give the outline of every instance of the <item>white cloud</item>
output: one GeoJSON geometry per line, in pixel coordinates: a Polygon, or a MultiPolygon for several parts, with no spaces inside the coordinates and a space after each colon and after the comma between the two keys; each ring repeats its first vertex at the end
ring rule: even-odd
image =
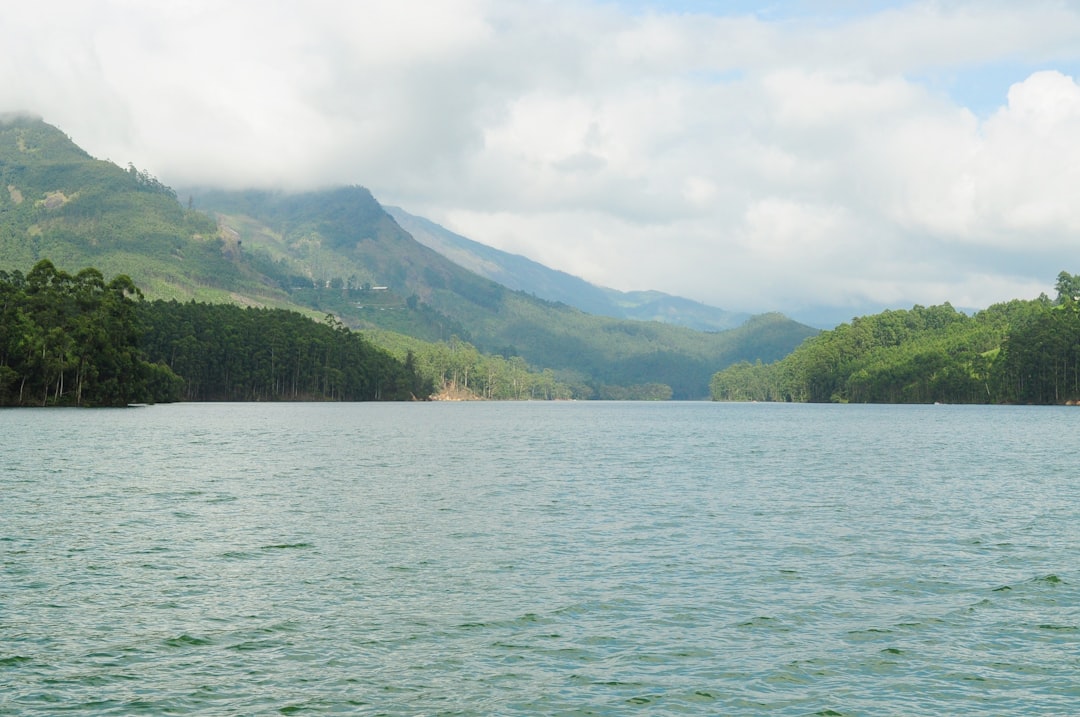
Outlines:
{"type": "Polygon", "coordinates": [[[170,183],[274,184],[298,188],[340,183],[364,183],[381,199],[448,224],[455,231],[618,288],[658,288],[734,309],[757,311],[831,305],[842,309],[943,301],[976,306],[1048,289],[1060,269],[1080,271],[1071,242],[1080,226],[1080,205],[1071,196],[1080,172],[1080,88],[1071,75],[1080,67],[1080,8],[1065,2],[918,1],[844,18],[721,16],[654,11],[572,0],[447,0],[441,3],[322,0],[148,3],[131,0],[44,0],[6,7],[0,37],[8,61],[0,65],[0,109],[36,111],[94,154],[148,169],[170,183]],[[1003,64],[1017,67],[1018,81],[985,101],[998,110],[976,113],[953,98],[956,83],[1003,64]]]}
{"type": "Polygon", "coordinates": [[[987,234],[1000,243],[1022,249],[1034,241],[1045,247],[1064,249],[1075,245],[1075,237],[1080,228],[1080,206],[1075,200],[1075,187],[1080,186],[1080,147],[1074,139],[1080,135],[1080,90],[1073,78],[1054,72],[1039,72],[1009,90],[1007,105],[987,121],[983,129],[984,150],[977,163],[978,198],[977,206],[987,234]]]}

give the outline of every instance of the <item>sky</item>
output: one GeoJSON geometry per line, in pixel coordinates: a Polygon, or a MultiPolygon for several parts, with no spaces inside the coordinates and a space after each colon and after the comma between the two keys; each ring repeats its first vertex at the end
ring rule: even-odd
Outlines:
{"type": "Polygon", "coordinates": [[[379,201],[431,219],[462,235],[615,289],[658,289],[733,311],[779,311],[819,326],[882,310],[948,302],[964,310],[1052,291],[1058,271],[1080,272],[1080,0],[860,2],[845,0],[708,1],[674,0],[275,0],[0,0],[0,110],[38,114],[96,157],[144,169],[171,186],[277,187],[296,191],[351,183],[368,187],[379,201]]]}

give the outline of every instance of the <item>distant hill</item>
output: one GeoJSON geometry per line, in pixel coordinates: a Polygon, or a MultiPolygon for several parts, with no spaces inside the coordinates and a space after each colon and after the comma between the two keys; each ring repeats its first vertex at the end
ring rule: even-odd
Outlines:
{"type": "Polygon", "coordinates": [[[290,283],[293,297],[322,310],[330,310],[357,325],[376,326],[432,340],[447,340],[456,335],[486,352],[522,356],[531,364],[567,373],[592,384],[632,385],[657,382],[670,386],[676,398],[704,398],[714,365],[784,356],[815,331],[775,313],[756,318],[733,330],[709,333],[663,323],[616,319],[590,314],[563,303],[547,301],[480,276],[417,241],[394,221],[364,188],[350,187],[298,194],[263,192],[193,191],[195,205],[218,216],[224,228],[242,238],[246,258],[265,273],[290,283]]]}
{"type": "Polygon", "coordinates": [[[721,331],[739,326],[749,318],[748,314],[730,312],[695,301],[657,291],[641,291],[625,292],[595,285],[571,274],[549,268],[525,257],[496,249],[457,234],[429,220],[409,213],[399,207],[387,206],[386,211],[419,242],[433,249],[468,270],[511,288],[551,301],[565,303],[588,313],[617,318],[664,322],[704,331],[721,331]]]}
{"type": "Polygon", "coordinates": [[[704,398],[713,372],[736,362],[779,359],[816,331],[777,314],[755,317],[733,330],[707,333],[668,324],[607,318],[511,289],[462,267],[412,238],[363,187],[342,187],[298,194],[252,191],[191,190],[177,195],[146,172],[93,159],[56,128],[29,117],[7,117],[0,121],[0,268],[27,270],[39,259],[48,258],[65,271],[92,265],[108,275],[128,274],[150,298],[173,298],[291,308],[317,315],[330,313],[355,328],[377,328],[428,341],[462,339],[489,353],[522,357],[535,368],[548,368],[588,386],[667,384],[676,398],[704,398]]]}
{"type": "Polygon", "coordinates": [[[995,304],[972,315],[955,309],[949,304],[883,312],[853,319],[808,341],[782,360],[772,364],[737,364],[715,374],[711,385],[713,399],[798,402],[919,403],[971,404],[990,403],[1080,405],[1080,276],[1061,271],[1057,281],[1057,299],[1052,302],[1045,294],[1034,300],[1015,300],[995,304]]]}
{"type": "Polygon", "coordinates": [[[288,293],[272,287],[240,259],[236,242],[220,235],[216,221],[203,213],[184,209],[173,191],[134,166],[127,169],[90,157],[59,130],[35,118],[19,115],[0,116],[0,268],[27,270],[40,259],[50,259],[58,268],[74,271],[91,265],[108,275],[129,274],[144,292],[155,297],[229,302],[235,295],[252,297],[264,304],[290,304],[288,293]]]}

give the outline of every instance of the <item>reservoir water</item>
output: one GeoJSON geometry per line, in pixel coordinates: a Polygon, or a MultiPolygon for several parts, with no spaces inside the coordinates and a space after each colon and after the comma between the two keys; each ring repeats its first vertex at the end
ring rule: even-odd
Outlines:
{"type": "Polygon", "coordinates": [[[1022,407],[745,405],[702,403],[435,403],[427,404],[186,404],[118,410],[0,410],[0,714],[177,715],[324,714],[395,715],[932,715],[1076,714],[1080,707],[1080,409],[1022,407]]]}

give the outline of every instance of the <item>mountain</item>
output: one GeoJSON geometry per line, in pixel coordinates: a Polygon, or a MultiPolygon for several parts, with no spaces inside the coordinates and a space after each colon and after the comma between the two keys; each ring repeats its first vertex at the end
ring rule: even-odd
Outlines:
{"type": "Polygon", "coordinates": [[[237,234],[252,265],[292,287],[293,298],[321,310],[331,311],[353,325],[381,327],[431,340],[465,339],[485,352],[521,356],[534,366],[550,368],[590,384],[623,386],[657,382],[670,386],[676,399],[706,397],[708,382],[715,369],[743,359],[768,361],[785,355],[814,331],[775,313],[753,318],[734,330],[709,333],[664,323],[623,320],[590,314],[563,303],[548,301],[509,288],[471,272],[414,239],[361,187],[347,187],[299,194],[259,191],[192,190],[194,205],[217,216],[225,231],[237,234]]]}
{"type": "Polygon", "coordinates": [[[272,287],[240,258],[235,241],[220,235],[216,221],[204,213],[183,209],[172,190],[133,166],[126,169],[91,157],[59,130],[35,118],[22,115],[4,115],[0,117],[0,268],[28,271],[39,259],[48,258],[61,269],[73,271],[92,265],[106,275],[129,274],[146,294],[152,297],[234,302],[237,297],[251,297],[263,305],[290,305],[288,293],[272,287]]]}
{"type": "Polygon", "coordinates": [[[522,256],[501,251],[457,234],[429,220],[409,213],[399,207],[387,206],[386,211],[419,242],[433,249],[462,267],[512,289],[522,291],[546,300],[564,303],[589,313],[616,318],[664,322],[704,331],[721,331],[739,326],[749,318],[748,314],[730,312],[695,301],[657,291],[642,291],[626,292],[598,286],[565,272],[555,270],[522,256]]]}
{"type": "Polygon", "coordinates": [[[776,314],[755,317],[733,330],[709,333],[667,324],[595,316],[570,306],[511,289],[468,270],[412,238],[363,187],[341,187],[296,194],[262,191],[191,190],[178,202],[176,193],[143,171],[93,159],[56,128],[30,117],[7,117],[0,121],[0,268],[27,270],[39,259],[48,258],[65,271],[92,265],[108,275],[127,273],[149,297],[293,308],[311,315],[332,314],[353,328],[379,328],[428,341],[464,340],[489,353],[521,357],[535,368],[550,368],[561,376],[592,387],[667,384],[676,398],[704,398],[713,372],[738,361],[770,361],[785,356],[815,330],[776,314]]]}

